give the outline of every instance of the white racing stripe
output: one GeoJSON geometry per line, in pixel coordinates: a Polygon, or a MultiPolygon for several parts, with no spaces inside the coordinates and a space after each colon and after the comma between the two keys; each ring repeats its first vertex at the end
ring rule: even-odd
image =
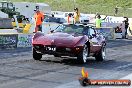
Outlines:
{"type": "MultiPolygon", "coordinates": [[[[72,81],[74,82],[66,83],[66,84],[55,87],[55,88],[85,88],[83,87],[81,86],[79,82],[80,81],[72,81]]],[[[115,86],[117,87],[113,86],[102,86],[104,87],[93,86],[94,87],[103,88],[132,88],[132,84],[131,86],[115,86]]],[[[132,74],[130,74],[126,76],[120,79],[128,79],[132,81],[132,74]]],[[[87,86],[89,87],[84,87],[87,88],[91,88],[93,87],[92,86],[87,86]]]]}

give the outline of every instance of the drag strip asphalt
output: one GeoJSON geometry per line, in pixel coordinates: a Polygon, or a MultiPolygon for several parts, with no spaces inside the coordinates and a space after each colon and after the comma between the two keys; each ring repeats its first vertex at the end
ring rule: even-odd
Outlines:
{"type": "MultiPolygon", "coordinates": [[[[107,46],[107,59],[102,62],[96,62],[95,59],[90,57],[87,61],[87,63],[82,65],[77,63],[77,62],[76,58],[66,57],[58,58],[51,55],[43,55],[43,57],[41,61],[36,61],[32,59],[32,49],[30,48],[21,49],[5,50],[1,50],[0,53],[0,88],[82,88],[78,81],[78,80],[81,75],[81,68],[84,67],[88,71],[90,80],[91,79],[117,79],[126,78],[124,77],[130,78],[127,76],[131,76],[132,72],[132,40],[122,39],[117,39],[119,40],[114,40],[108,41],[107,46]]],[[[85,87],[88,88],[100,88],[96,86],[91,86],[89,87],[85,87]]]]}

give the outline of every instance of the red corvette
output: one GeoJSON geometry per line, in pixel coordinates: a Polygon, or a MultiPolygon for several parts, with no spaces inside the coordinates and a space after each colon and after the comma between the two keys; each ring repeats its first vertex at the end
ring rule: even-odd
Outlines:
{"type": "Polygon", "coordinates": [[[97,32],[94,28],[87,25],[77,24],[75,25],[61,24],[56,29],[51,31],[52,33],[44,35],[44,34],[40,32],[36,33],[33,37],[32,43],[33,47],[33,57],[35,60],[39,60],[41,59],[43,54],[47,54],[54,55],[56,57],[66,56],[77,57],[78,61],[81,63],[85,63],[87,59],[87,57],[92,56],[94,56],[97,61],[103,61],[105,59],[106,51],[105,53],[106,46],[106,42],[104,37],[97,32]]]}

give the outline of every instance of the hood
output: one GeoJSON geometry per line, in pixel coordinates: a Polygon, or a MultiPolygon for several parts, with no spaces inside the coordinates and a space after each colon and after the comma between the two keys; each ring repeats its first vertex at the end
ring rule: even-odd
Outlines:
{"type": "Polygon", "coordinates": [[[61,33],[57,32],[59,33],[55,33],[44,35],[46,36],[41,36],[35,39],[33,43],[34,44],[38,44],[49,45],[64,46],[71,47],[69,46],[73,46],[84,36],[76,36],[66,33],[61,33]]]}

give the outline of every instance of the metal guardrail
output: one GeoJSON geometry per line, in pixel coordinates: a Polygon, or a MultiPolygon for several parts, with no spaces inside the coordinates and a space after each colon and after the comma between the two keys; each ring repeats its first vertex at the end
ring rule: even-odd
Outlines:
{"type": "Polygon", "coordinates": [[[0,29],[13,29],[12,22],[10,18],[0,18],[0,29]]]}

